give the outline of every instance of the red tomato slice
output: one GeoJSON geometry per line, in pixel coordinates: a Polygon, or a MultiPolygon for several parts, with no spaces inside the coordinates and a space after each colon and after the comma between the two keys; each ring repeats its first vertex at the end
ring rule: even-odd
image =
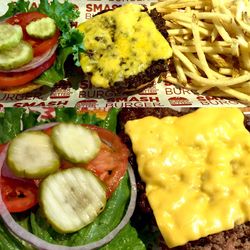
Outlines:
{"type": "Polygon", "coordinates": [[[1,153],[5,146],[5,144],[0,144],[0,153],[1,153]]]}
{"type": "Polygon", "coordinates": [[[4,202],[10,213],[11,212],[22,212],[27,210],[31,208],[37,204],[38,202],[38,189],[35,184],[31,181],[23,181],[6,177],[1,176],[0,181],[0,186],[3,199],[4,202]]]}
{"type": "Polygon", "coordinates": [[[31,44],[33,48],[34,52],[34,56],[38,56],[41,55],[51,49],[57,42],[60,35],[58,28],[54,36],[50,38],[45,40],[33,38],[28,35],[26,31],[26,27],[30,22],[35,21],[44,17],[47,17],[47,15],[37,12],[30,12],[28,13],[19,13],[8,19],[5,21],[11,24],[17,24],[21,26],[24,34],[23,39],[31,44]]]}
{"type": "MultiPolygon", "coordinates": [[[[110,131],[93,125],[88,125],[82,125],[88,128],[97,132],[102,141],[102,145],[100,150],[96,158],[91,161],[87,164],[73,164],[65,160],[62,161],[61,166],[63,168],[69,168],[74,166],[78,166],[83,167],[93,172],[97,176],[106,184],[107,188],[107,197],[108,199],[118,186],[121,179],[124,175],[127,169],[128,159],[128,151],[127,147],[123,144],[118,136],[110,131]]],[[[45,132],[50,135],[52,128],[48,128],[45,132]]]]}
{"type": "Polygon", "coordinates": [[[31,81],[36,78],[49,68],[52,66],[55,61],[56,57],[56,54],[54,54],[48,61],[38,67],[34,69],[23,72],[17,73],[0,73],[0,87],[5,88],[6,86],[6,88],[14,86],[20,86],[25,84],[31,81]]]}
{"type": "Polygon", "coordinates": [[[107,197],[110,197],[115,190],[118,186],[121,179],[124,175],[127,169],[128,159],[128,150],[126,146],[121,142],[121,139],[117,135],[106,129],[91,125],[83,125],[97,132],[103,143],[100,151],[96,158],[89,162],[85,167],[90,170],[102,180],[107,186],[107,197]]]}

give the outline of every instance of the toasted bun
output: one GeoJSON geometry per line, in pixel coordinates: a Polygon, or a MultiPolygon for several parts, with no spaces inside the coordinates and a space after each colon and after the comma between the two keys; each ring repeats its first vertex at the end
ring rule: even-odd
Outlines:
{"type": "Polygon", "coordinates": [[[124,90],[124,94],[129,94],[129,95],[138,93],[144,90],[145,89],[146,89],[153,86],[154,82],[154,79],[153,81],[142,84],[136,88],[129,88],[124,90]]]}
{"type": "Polygon", "coordinates": [[[43,86],[33,83],[29,83],[21,86],[20,86],[8,88],[4,88],[0,89],[1,94],[2,93],[11,94],[24,94],[32,91],[41,87],[43,86]]]}
{"type": "Polygon", "coordinates": [[[121,86],[121,85],[114,86],[110,88],[115,93],[122,94],[120,93],[127,95],[131,95],[139,93],[143,91],[143,90],[153,86],[154,82],[154,78],[153,80],[145,83],[137,84],[133,86],[126,85],[121,86]],[[125,87],[126,86],[128,87],[125,87]]]}

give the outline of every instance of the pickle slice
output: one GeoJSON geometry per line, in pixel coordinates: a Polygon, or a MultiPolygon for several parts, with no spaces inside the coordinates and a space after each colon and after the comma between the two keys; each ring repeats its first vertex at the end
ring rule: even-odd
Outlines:
{"type": "Polygon", "coordinates": [[[0,50],[0,69],[3,70],[9,70],[18,68],[30,62],[33,58],[33,50],[32,46],[28,43],[24,41],[21,41],[17,46],[9,49],[4,50],[0,50]]]}
{"type": "Polygon", "coordinates": [[[68,233],[77,231],[92,222],[104,208],[106,204],[106,192],[104,184],[88,170],[81,168],[73,168],[59,171],[45,178],[40,185],[40,205],[44,214],[54,229],[61,233],[68,233]]]}
{"type": "Polygon", "coordinates": [[[86,163],[95,158],[100,149],[101,144],[101,140],[96,132],[89,129],[80,125],[69,123],[62,123],[55,126],[52,130],[51,138],[54,144],[56,149],[61,156],[66,159],[74,163],[86,163]]]}
{"type": "Polygon", "coordinates": [[[56,26],[55,22],[52,18],[48,17],[44,17],[46,18],[42,18],[35,21],[33,21],[26,26],[26,30],[28,34],[32,37],[42,39],[47,39],[53,36],[55,36],[54,35],[56,31],[56,26]]]}
{"type": "Polygon", "coordinates": [[[1,23],[0,26],[0,50],[4,50],[9,49],[13,47],[16,47],[20,42],[23,36],[23,34],[21,26],[17,25],[13,25],[6,23],[1,23]]]}
{"type": "Polygon", "coordinates": [[[20,134],[12,140],[9,146],[7,156],[7,163],[11,171],[17,176],[27,178],[43,178],[49,174],[54,172],[59,168],[60,164],[60,160],[58,155],[54,150],[50,137],[41,131],[28,131],[20,134]]]}

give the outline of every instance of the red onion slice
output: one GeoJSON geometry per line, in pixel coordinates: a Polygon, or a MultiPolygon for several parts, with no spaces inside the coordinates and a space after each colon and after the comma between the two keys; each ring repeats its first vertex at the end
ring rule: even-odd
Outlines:
{"type": "Polygon", "coordinates": [[[7,165],[6,161],[4,161],[1,172],[1,176],[2,176],[15,179],[22,179],[16,176],[12,173],[7,165]]]}
{"type": "Polygon", "coordinates": [[[53,54],[54,54],[56,50],[58,45],[56,43],[56,45],[51,48],[53,49],[51,49],[45,53],[40,56],[37,56],[32,59],[32,61],[27,64],[26,64],[21,67],[15,69],[9,70],[0,70],[0,72],[7,73],[15,73],[27,71],[38,67],[50,59],[53,54]]]}
{"type": "MultiPolygon", "coordinates": [[[[71,247],[54,244],[49,243],[39,238],[25,229],[17,223],[15,221],[12,216],[9,212],[3,201],[1,191],[0,194],[0,214],[4,222],[9,230],[15,235],[21,239],[29,243],[33,246],[41,250],[88,250],[97,249],[104,245],[108,243],[120,232],[129,221],[133,213],[135,208],[136,198],[137,191],[135,178],[134,173],[132,167],[128,163],[128,170],[131,188],[131,192],[130,201],[125,215],[117,227],[108,234],[102,239],[95,242],[91,243],[81,246],[75,246],[71,247]]],[[[5,161],[8,148],[8,143],[4,148],[0,155],[0,172],[2,172],[2,168],[5,161]]],[[[57,123],[50,123],[42,125],[33,128],[30,130],[42,130],[53,126],[57,123]]]]}

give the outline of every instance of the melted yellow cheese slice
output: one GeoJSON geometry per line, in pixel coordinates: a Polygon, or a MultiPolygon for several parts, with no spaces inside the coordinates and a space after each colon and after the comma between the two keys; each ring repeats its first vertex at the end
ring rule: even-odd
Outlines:
{"type": "Polygon", "coordinates": [[[87,52],[81,54],[80,61],[81,66],[84,72],[92,74],[91,81],[94,86],[107,88],[111,86],[116,82],[122,81],[126,78],[144,71],[151,65],[151,62],[171,57],[172,51],[167,41],[157,29],[154,23],[146,11],[142,12],[143,8],[141,5],[131,4],[127,4],[119,8],[94,17],[79,25],[78,29],[84,34],[84,46],[87,52]]]}
{"type": "Polygon", "coordinates": [[[159,228],[168,246],[173,247],[178,246],[205,236],[233,228],[235,224],[240,224],[250,220],[250,134],[245,128],[243,122],[244,117],[240,110],[233,108],[203,108],[182,117],[167,117],[160,119],[153,117],[148,117],[127,122],[125,126],[126,133],[130,136],[136,156],[141,177],[146,184],[146,193],[155,216],[159,228]]]}

